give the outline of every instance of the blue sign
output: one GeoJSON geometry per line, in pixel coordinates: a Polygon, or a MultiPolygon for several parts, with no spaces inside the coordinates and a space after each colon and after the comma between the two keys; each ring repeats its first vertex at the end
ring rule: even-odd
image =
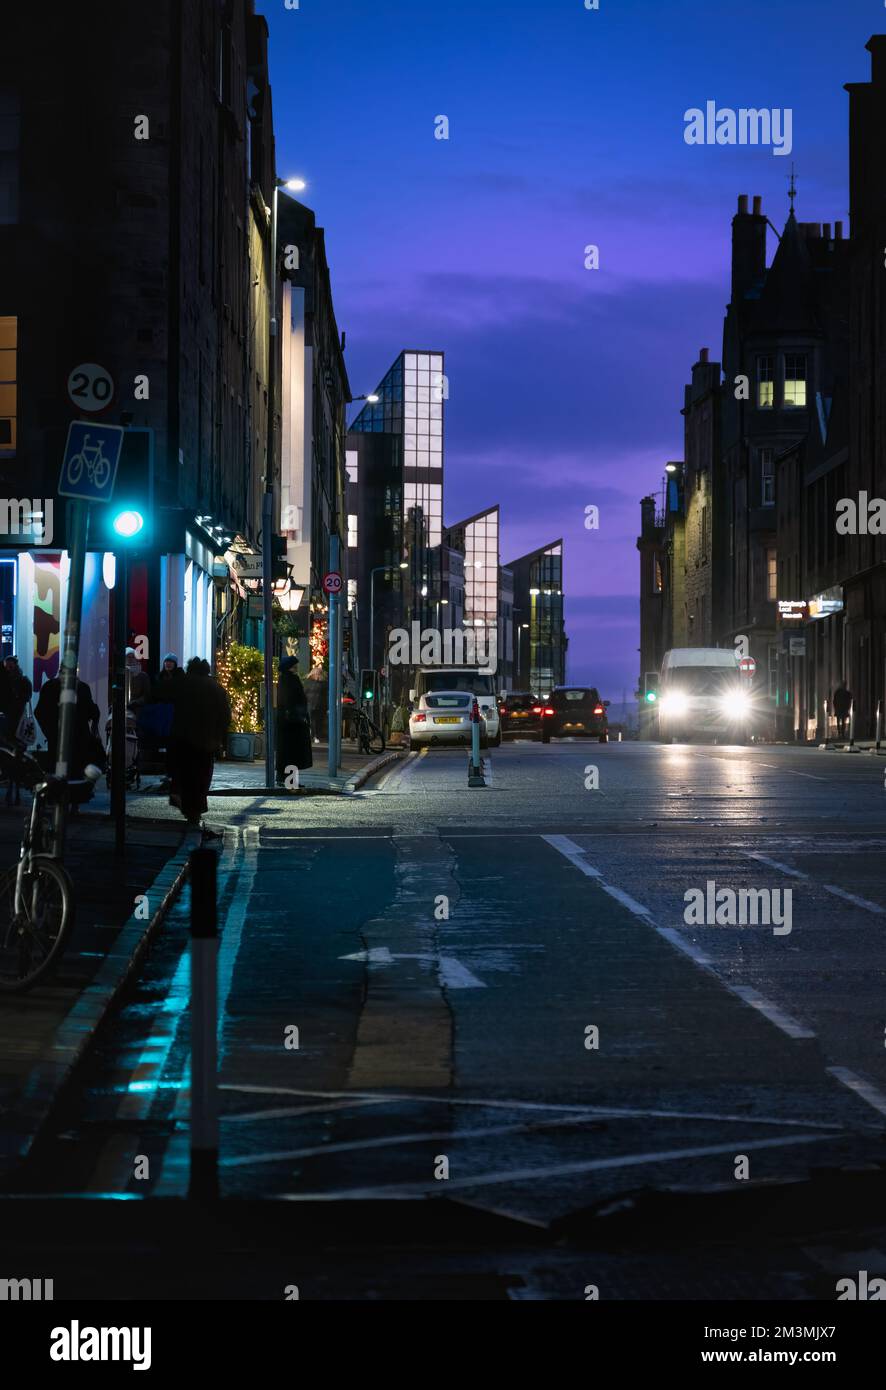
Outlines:
{"type": "Polygon", "coordinates": [[[72,421],[69,428],[58,489],[59,495],[95,502],[106,502],[111,499],[122,449],[124,429],[120,426],[84,421],[72,421]]]}

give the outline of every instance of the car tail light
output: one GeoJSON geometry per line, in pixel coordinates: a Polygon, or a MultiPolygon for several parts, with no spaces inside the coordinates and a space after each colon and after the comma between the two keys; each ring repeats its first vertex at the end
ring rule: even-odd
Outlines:
{"type": "Polygon", "coordinates": [[[594,708],[594,715],[600,715],[604,714],[604,707],[601,705],[599,705],[594,708]]]}
{"type": "Polygon", "coordinates": [[[504,716],[507,712],[507,707],[504,705],[499,705],[499,714],[504,716]]]}
{"type": "Polygon", "coordinates": [[[541,706],[533,706],[531,712],[537,715],[543,712],[541,706]]]}
{"type": "Polygon", "coordinates": [[[413,721],[418,722],[426,722],[427,717],[425,713],[419,712],[412,715],[413,721]]]}
{"type": "Polygon", "coordinates": [[[545,708],[542,713],[547,716],[552,716],[555,712],[553,708],[545,708]]]}

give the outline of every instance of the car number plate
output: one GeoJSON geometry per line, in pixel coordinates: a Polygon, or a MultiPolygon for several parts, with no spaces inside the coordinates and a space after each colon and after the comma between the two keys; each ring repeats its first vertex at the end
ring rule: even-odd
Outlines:
{"type": "Polygon", "coordinates": [[[457,724],[461,722],[461,718],[458,716],[447,716],[439,717],[440,716],[434,718],[434,724],[457,724]]]}

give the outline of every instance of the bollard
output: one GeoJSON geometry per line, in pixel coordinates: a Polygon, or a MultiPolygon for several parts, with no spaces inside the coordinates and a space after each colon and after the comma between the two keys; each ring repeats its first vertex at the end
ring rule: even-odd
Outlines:
{"type": "Polygon", "coordinates": [[[860,751],[855,746],[855,704],[854,699],[850,702],[849,723],[849,741],[847,747],[847,751],[854,752],[860,751]]]}
{"type": "Polygon", "coordinates": [[[188,1198],[200,1200],[218,1199],[217,1001],[217,964],[218,942],[217,913],[217,855],[210,849],[198,848],[189,857],[191,896],[191,986],[190,1173],[188,1198]]]}
{"type": "Polygon", "coordinates": [[[876,710],[876,723],[875,727],[876,733],[875,750],[878,754],[881,750],[882,707],[882,700],[878,700],[876,710]]]}
{"type": "Polygon", "coordinates": [[[478,699],[474,698],[471,714],[471,760],[469,766],[468,787],[482,787],[486,785],[480,755],[480,715],[478,699]]]}

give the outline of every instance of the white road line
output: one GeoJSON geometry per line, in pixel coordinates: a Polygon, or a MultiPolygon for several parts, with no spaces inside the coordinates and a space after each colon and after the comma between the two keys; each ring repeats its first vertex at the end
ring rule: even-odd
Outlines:
{"type": "Polygon", "coordinates": [[[837,1066],[827,1067],[827,1072],[880,1113],[886,1116],[886,1096],[870,1083],[861,1078],[847,1068],[837,1066]]]}
{"type": "MultiPolygon", "coordinates": [[[[479,1174],[473,1177],[449,1179],[445,1182],[396,1184],[364,1188],[289,1194],[281,1194],[280,1200],[297,1201],[326,1201],[368,1198],[391,1198],[429,1195],[446,1196],[450,1191],[499,1184],[531,1182],[544,1178],[629,1167],[642,1166],[724,1154],[736,1154],[737,1140],[729,1144],[701,1146],[683,1149],[657,1151],[554,1165],[541,1168],[526,1168],[479,1174]]],[[[744,1141],[740,1146],[741,1151],[823,1142],[824,1137],[818,1133],[776,1139],[744,1141]]]]}
{"type": "Polygon", "coordinates": [[[875,903],[852,893],[835,885],[827,884],[815,884],[810,875],[759,853],[744,851],[746,857],[753,859],[768,865],[787,875],[810,882],[829,893],[876,915],[886,915],[886,909],[875,903]]]}
{"type": "Polygon", "coordinates": [[[815,1037],[816,1033],[803,1023],[793,1018],[759,993],[744,986],[736,985],[722,977],[709,959],[676,929],[663,927],[656,923],[649,910],[627,895],[607,884],[599,871],[586,864],[582,857],[586,852],[564,835],[541,835],[542,839],[549,843],[585,874],[596,879],[602,888],[627,907],[673,947],[683,952],[695,964],[735,997],[764,1015],[772,1024],[792,1039],[806,1039],[815,1037]]]}
{"type": "Polygon", "coordinates": [[[222,1167],[248,1166],[254,1163],[271,1163],[339,1152],[347,1152],[441,1141],[453,1142],[471,1138],[490,1137],[521,1133],[532,1134],[542,1130],[576,1127],[597,1122],[597,1117],[570,1115],[553,1119],[459,1130],[434,1130],[318,1145],[288,1150],[245,1155],[222,1160],[222,1167]]]}
{"type": "Polygon", "coordinates": [[[851,903],[877,915],[886,915],[886,910],[877,904],[847,891],[835,885],[823,884],[824,890],[851,903]]]}
{"type": "MultiPolygon", "coordinates": [[[[314,1105],[276,1107],[258,1111],[240,1112],[219,1117],[222,1123],[233,1123],[256,1122],[268,1119],[291,1118],[299,1118],[304,1115],[338,1111],[388,1103],[388,1097],[380,1096],[358,1100],[336,1100],[314,1105]]],[[[234,1087],[222,1087],[219,1089],[238,1089],[234,1087]]]]}
{"type": "Polygon", "coordinates": [[[538,1111],[552,1111],[630,1119],[639,1118],[658,1118],[670,1120],[696,1120],[828,1130],[842,1130],[846,1127],[840,1122],[825,1122],[817,1120],[711,1112],[691,1112],[638,1108],[627,1108],[547,1102],[529,1102],[511,1099],[443,1096],[419,1093],[386,1093],[361,1091],[315,1090],[291,1087],[230,1083],[223,1083],[219,1090],[254,1094],[287,1095],[343,1101],[342,1108],[366,1103],[393,1104],[412,1103],[538,1111]]]}
{"type": "Polygon", "coordinates": [[[752,859],[765,864],[787,875],[803,880],[809,880],[808,874],[757,852],[744,851],[745,857],[752,859]]]}

